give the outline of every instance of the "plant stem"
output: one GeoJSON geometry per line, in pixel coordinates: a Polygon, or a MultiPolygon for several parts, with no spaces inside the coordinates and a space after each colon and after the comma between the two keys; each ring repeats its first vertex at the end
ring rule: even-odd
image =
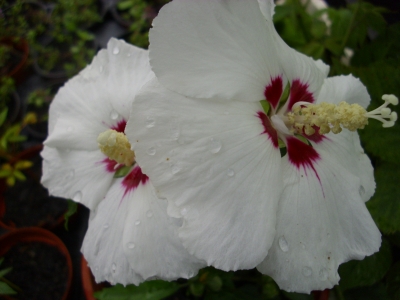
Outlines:
{"type": "Polygon", "coordinates": [[[361,6],[361,1],[359,0],[357,3],[356,9],[355,10],[352,16],[352,18],[350,22],[350,24],[347,30],[341,46],[342,51],[342,53],[347,43],[354,26],[355,21],[358,14],[359,10],[361,6]]]}

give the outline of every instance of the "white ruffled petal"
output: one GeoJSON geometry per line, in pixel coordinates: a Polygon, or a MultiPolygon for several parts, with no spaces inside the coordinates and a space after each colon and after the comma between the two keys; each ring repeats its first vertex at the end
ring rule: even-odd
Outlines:
{"type": "MultiPolygon", "coordinates": [[[[150,61],[152,68],[160,82],[168,88],[184,95],[199,98],[233,99],[243,101],[259,101],[265,98],[264,91],[274,78],[282,76],[279,60],[272,36],[274,30],[271,16],[267,22],[262,14],[258,2],[237,0],[227,1],[215,1],[211,0],[197,1],[175,0],[162,8],[150,31],[150,61]]],[[[272,3],[265,2],[266,6],[272,6],[272,3]]],[[[280,94],[275,97],[279,101],[280,94]]]]}
{"type": "Polygon", "coordinates": [[[72,199],[77,202],[79,202],[91,209],[95,208],[107,192],[113,178],[114,173],[113,167],[113,163],[108,161],[105,156],[98,150],[92,151],[62,150],[54,149],[50,147],[45,147],[41,154],[43,158],[43,175],[40,182],[48,189],[50,194],[55,196],[72,199]]]}
{"type": "Polygon", "coordinates": [[[320,149],[314,157],[309,156],[309,160],[301,158],[303,164],[296,166],[291,158],[283,157],[285,181],[286,187],[279,203],[277,219],[277,231],[274,242],[267,257],[258,267],[260,271],[273,277],[283,290],[308,293],[312,290],[321,290],[332,287],[340,281],[337,269],[340,264],[352,259],[361,259],[378,251],[381,241],[381,235],[359,194],[360,180],[330,156],[330,152],[320,149]]]}
{"type": "Polygon", "coordinates": [[[193,254],[211,265],[224,270],[231,270],[251,268],[258,264],[266,255],[274,235],[276,207],[282,189],[282,179],[280,171],[280,153],[277,146],[277,139],[273,139],[258,115],[262,109],[259,103],[203,101],[197,101],[174,93],[163,88],[154,80],[145,86],[136,98],[126,130],[127,137],[132,141],[137,160],[144,172],[148,174],[157,190],[170,201],[174,202],[170,210],[175,216],[179,211],[184,221],[179,233],[185,247],[193,254]]]}
{"type": "Polygon", "coordinates": [[[319,95],[317,102],[325,102],[337,104],[344,101],[350,104],[356,103],[360,105],[366,109],[369,104],[371,99],[365,86],[361,82],[358,78],[356,78],[352,75],[342,75],[325,79],[319,95]]]}
{"type": "Polygon", "coordinates": [[[98,149],[96,138],[102,132],[111,128],[116,128],[128,118],[131,105],[135,95],[145,82],[154,76],[150,69],[148,58],[148,52],[115,39],[111,39],[108,44],[108,48],[100,51],[89,65],[76,76],[67,82],[65,86],[60,89],[50,107],[49,120],[49,136],[44,144],[54,148],[62,148],[91,151],[98,149]]]}
{"type": "Polygon", "coordinates": [[[98,207],[92,214],[89,223],[89,227],[84,240],[82,251],[96,277],[96,281],[106,281],[125,284],[131,283],[138,284],[147,279],[160,278],[166,280],[172,280],[182,277],[187,278],[196,274],[199,268],[205,266],[200,261],[189,255],[180,242],[177,233],[179,220],[168,217],[166,213],[166,201],[157,198],[153,187],[148,180],[147,176],[142,174],[139,167],[135,167],[125,178],[115,180],[110,190],[98,207]]]}

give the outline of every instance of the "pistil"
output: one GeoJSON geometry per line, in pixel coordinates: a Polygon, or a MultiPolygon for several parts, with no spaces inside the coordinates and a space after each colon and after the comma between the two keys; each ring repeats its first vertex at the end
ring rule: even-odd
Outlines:
{"type": "Polygon", "coordinates": [[[384,128],[392,127],[397,119],[397,113],[392,111],[387,107],[389,104],[398,105],[398,99],[393,95],[383,95],[382,98],[385,102],[382,106],[370,112],[368,112],[358,104],[349,104],[345,102],[341,102],[337,105],[330,103],[311,104],[307,102],[299,102],[294,105],[291,112],[287,113],[285,117],[285,122],[291,132],[299,134],[303,134],[310,135],[314,134],[317,128],[320,135],[332,132],[336,134],[341,132],[343,128],[353,131],[364,128],[368,123],[368,119],[371,118],[381,121],[384,128]]]}
{"type": "Polygon", "coordinates": [[[104,132],[100,133],[97,139],[98,145],[100,149],[106,156],[120,164],[128,166],[132,166],[135,161],[135,156],[134,151],[131,150],[131,146],[125,134],[115,130],[109,129],[104,132]]]}

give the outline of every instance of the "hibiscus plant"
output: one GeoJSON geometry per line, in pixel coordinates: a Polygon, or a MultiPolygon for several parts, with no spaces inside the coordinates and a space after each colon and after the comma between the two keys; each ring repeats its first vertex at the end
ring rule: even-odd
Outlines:
{"type": "Polygon", "coordinates": [[[115,286],[96,293],[97,299],[162,299],[166,297],[217,299],[325,299],[331,288],[334,299],[395,299],[400,296],[399,280],[400,262],[394,253],[400,244],[399,201],[398,181],[400,158],[396,147],[400,142],[397,119],[399,87],[399,25],[386,25],[382,9],[361,1],[341,9],[319,7],[319,1],[285,0],[276,7],[273,0],[173,0],[162,8],[153,22],[149,35],[149,51],[113,38],[80,73],[71,79],[59,90],[49,109],[49,137],[44,141],[42,183],[52,195],[71,199],[90,208],[89,226],[81,249],[97,282],[108,281],[115,286]]]}

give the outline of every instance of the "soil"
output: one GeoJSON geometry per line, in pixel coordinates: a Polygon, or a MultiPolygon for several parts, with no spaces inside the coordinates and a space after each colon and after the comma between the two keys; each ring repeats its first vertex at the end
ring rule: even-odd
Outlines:
{"type": "Polygon", "coordinates": [[[52,228],[58,224],[63,215],[68,210],[68,204],[66,200],[61,198],[52,197],[48,195],[48,191],[37,182],[29,179],[24,182],[19,182],[13,187],[8,189],[5,194],[5,203],[6,207],[5,214],[3,217],[3,222],[8,225],[12,224],[19,228],[24,227],[37,226],[41,227],[52,228]]]}
{"type": "Polygon", "coordinates": [[[64,293],[67,287],[68,275],[68,266],[65,257],[55,247],[39,242],[23,242],[12,247],[4,256],[4,260],[1,267],[3,268],[12,267],[12,271],[6,275],[4,277],[22,290],[16,295],[11,296],[14,299],[25,300],[53,300],[62,299],[64,293]]]}

